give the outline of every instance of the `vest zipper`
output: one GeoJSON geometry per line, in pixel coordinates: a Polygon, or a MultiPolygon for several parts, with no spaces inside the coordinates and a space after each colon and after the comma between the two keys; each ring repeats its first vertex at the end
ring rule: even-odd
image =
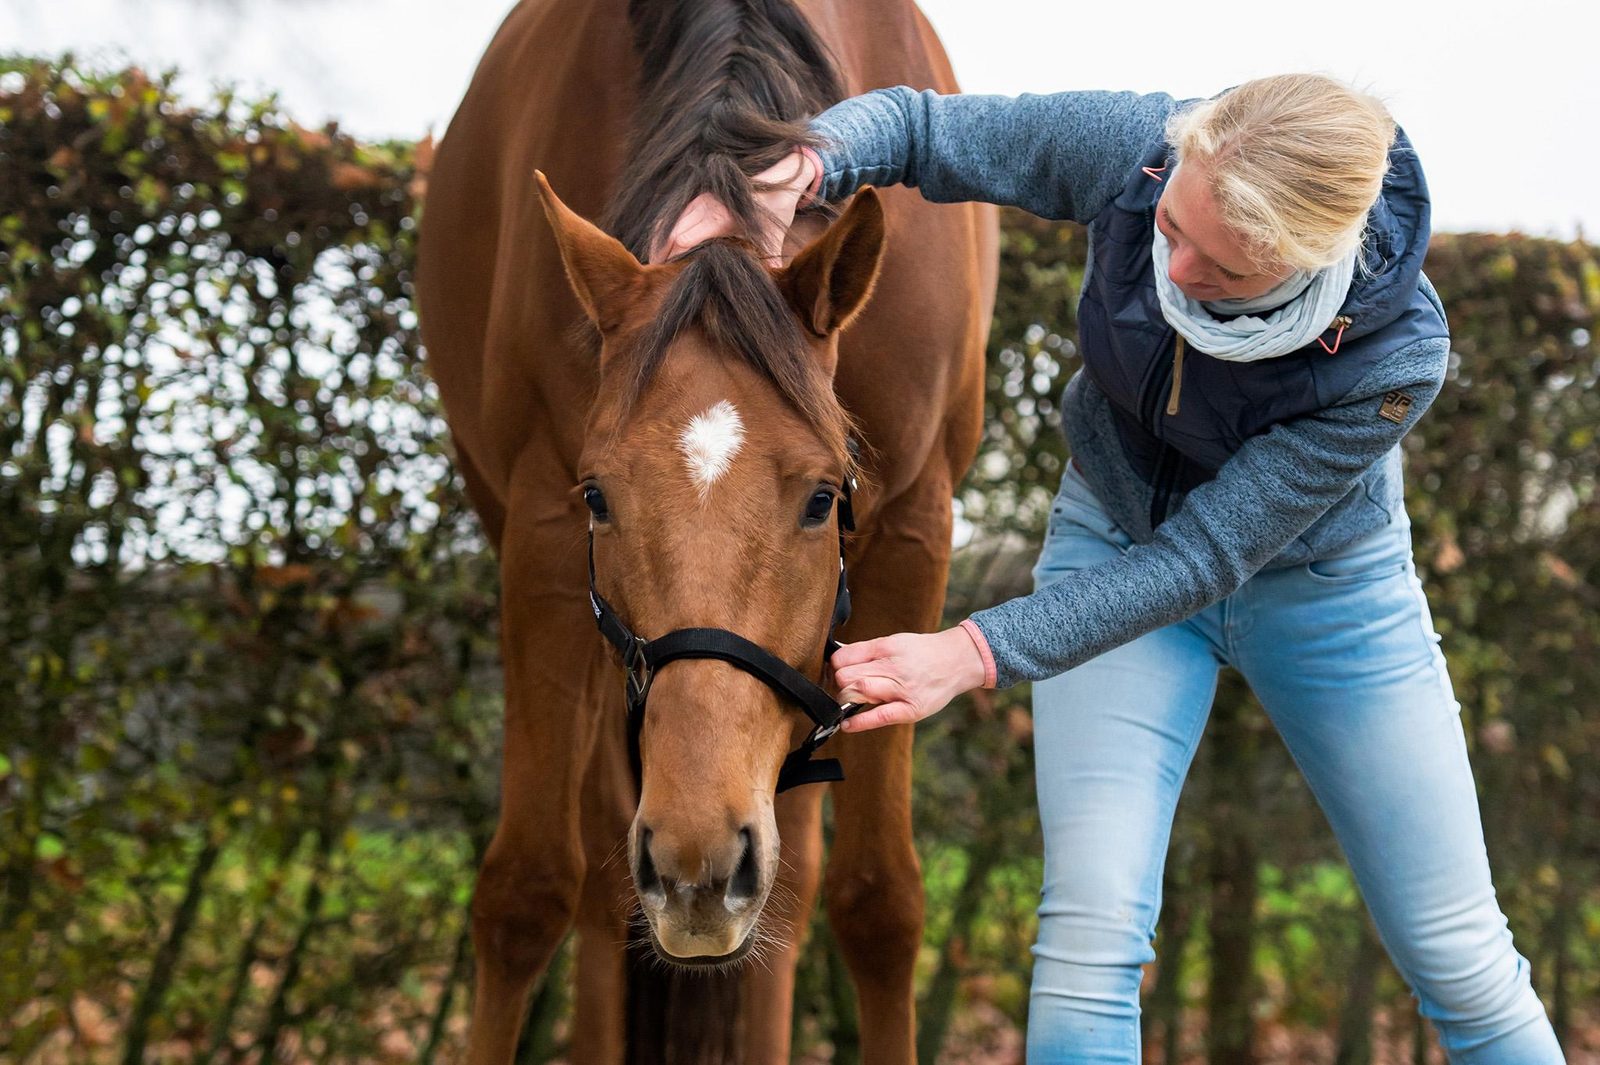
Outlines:
{"type": "Polygon", "coordinates": [[[1176,416],[1179,411],[1182,368],[1185,349],[1185,339],[1181,333],[1176,337],[1171,386],[1166,411],[1167,416],[1176,416]]]}
{"type": "MultiPolygon", "coordinates": [[[[1146,395],[1142,397],[1148,416],[1149,431],[1155,436],[1160,446],[1151,482],[1153,491],[1150,514],[1152,531],[1165,519],[1178,457],[1176,449],[1161,439],[1157,427],[1163,409],[1169,414],[1174,413],[1179,388],[1184,338],[1174,330],[1174,357],[1166,371],[1172,375],[1170,381],[1161,381],[1159,370],[1149,383],[1146,395]],[[1161,397],[1162,390],[1170,393],[1168,406],[1163,408],[1161,397]]],[[[1152,367],[1161,367],[1159,360],[1153,360],[1152,367]]]]}

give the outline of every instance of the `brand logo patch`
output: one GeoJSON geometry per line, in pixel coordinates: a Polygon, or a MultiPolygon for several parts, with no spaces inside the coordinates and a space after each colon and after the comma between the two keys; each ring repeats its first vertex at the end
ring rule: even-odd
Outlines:
{"type": "Polygon", "coordinates": [[[1379,416],[1397,423],[1403,423],[1410,408],[1414,402],[1413,397],[1408,394],[1398,391],[1392,391],[1386,394],[1379,412],[1379,416]]]}

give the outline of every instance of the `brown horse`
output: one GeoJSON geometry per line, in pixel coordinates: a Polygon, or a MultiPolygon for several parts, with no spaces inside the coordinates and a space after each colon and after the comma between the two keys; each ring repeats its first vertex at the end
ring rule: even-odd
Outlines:
{"type": "MultiPolygon", "coordinates": [[[[858,195],[835,222],[802,215],[781,268],[766,267],[740,239],[716,241],[666,265],[640,265],[649,241],[700,191],[721,195],[748,226],[755,222],[748,179],[805,138],[805,119],[845,95],[901,83],[953,92],[954,80],[933,32],[910,0],[522,0],[497,33],[435,156],[420,245],[417,290],[430,367],[442,395],[469,495],[500,558],[506,703],[501,816],[471,904],[477,971],[469,1059],[487,1065],[511,1060],[531,987],[576,922],[580,970],[572,1060],[608,1063],[647,1040],[690,1036],[627,998],[628,895],[635,896],[655,952],[681,965],[729,966],[754,949],[765,962],[733,974],[743,1015],[702,1018],[737,1061],[787,1061],[794,963],[820,879],[820,786],[773,795],[779,765],[809,723],[772,689],[723,661],[679,660],[656,673],[639,743],[643,782],[635,792],[624,732],[622,669],[596,628],[587,593],[586,528],[599,591],[638,634],[705,625],[735,632],[817,677],[838,575],[838,496],[851,467],[847,433],[865,446],[849,556],[854,609],[845,640],[934,627],[945,595],[953,488],[972,458],[981,432],[982,352],[992,306],[998,228],[992,207],[931,205],[907,188],[858,195]],[[612,236],[583,218],[603,215],[612,236]]],[[[922,892],[910,827],[910,728],[835,737],[848,779],[833,786],[835,833],[824,887],[830,922],[857,989],[864,1056],[870,1063],[913,1061],[913,964],[921,940],[922,892]]],[[[679,994],[709,1001],[714,979],[679,994]]]]}

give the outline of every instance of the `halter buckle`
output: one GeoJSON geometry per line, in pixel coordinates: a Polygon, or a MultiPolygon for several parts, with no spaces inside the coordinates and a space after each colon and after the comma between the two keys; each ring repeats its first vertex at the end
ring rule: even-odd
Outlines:
{"type": "Polygon", "coordinates": [[[840,705],[837,716],[830,722],[816,726],[806,740],[804,746],[809,750],[814,750],[840,731],[844,722],[867,708],[867,704],[853,702],[840,705]]]}
{"type": "Polygon", "coordinates": [[[814,750],[838,732],[842,724],[843,718],[841,717],[827,724],[816,726],[805,742],[808,749],[814,750]]]}
{"type": "Polygon", "coordinates": [[[628,694],[630,703],[642,704],[649,690],[652,680],[652,671],[646,653],[647,640],[634,636],[625,663],[627,672],[628,694]]]}

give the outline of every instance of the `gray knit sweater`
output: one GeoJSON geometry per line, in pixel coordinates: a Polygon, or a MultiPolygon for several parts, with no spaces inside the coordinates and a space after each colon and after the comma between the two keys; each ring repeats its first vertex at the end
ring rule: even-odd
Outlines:
{"type": "MultiPolygon", "coordinates": [[[[1449,349],[1442,308],[1419,267],[1403,280],[1413,297],[1419,286],[1438,310],[1438,329],[1397,347],[1350,389],[1317,412],[1283,421],[1244,441],[1211,479],[1175,500],[1158,528],[1150,528],[1151,487],[1136,473],[1119,444],[1106,398],[1081,370],[1069,383],[1062,402],[1064,432],[1083,473],[1110,514],[1136,543],[1112,562],[1076,572],[1029,594],[972,615],[993,656],[995,686],[1048,677],[1164,625],[1184,619],[1235,591],[1255,572],[1325,558],[1386,524],[1405,521],[1399,442],[1429,406],[1444,381],[1449,349]],[[1378,415],[1386,396],[1398,391],[1410,398],[1408,410],[1378,415]]],[[[1091,223],[1125,185],[1179,103],[1165,94],[1078,92],[1013,97],[939,94],[899,86],[844,100],[815,118],[811,128],[825,137],[821,199],[842,199],[863,185],[909,184],[934,202],[982,201],[1020,207],[1044,217],[1091,223]]],[[[1421,220],[1405,236],[1417,261],[1428,240],[1426,200],[1409,215],[1421,220]]]]}

